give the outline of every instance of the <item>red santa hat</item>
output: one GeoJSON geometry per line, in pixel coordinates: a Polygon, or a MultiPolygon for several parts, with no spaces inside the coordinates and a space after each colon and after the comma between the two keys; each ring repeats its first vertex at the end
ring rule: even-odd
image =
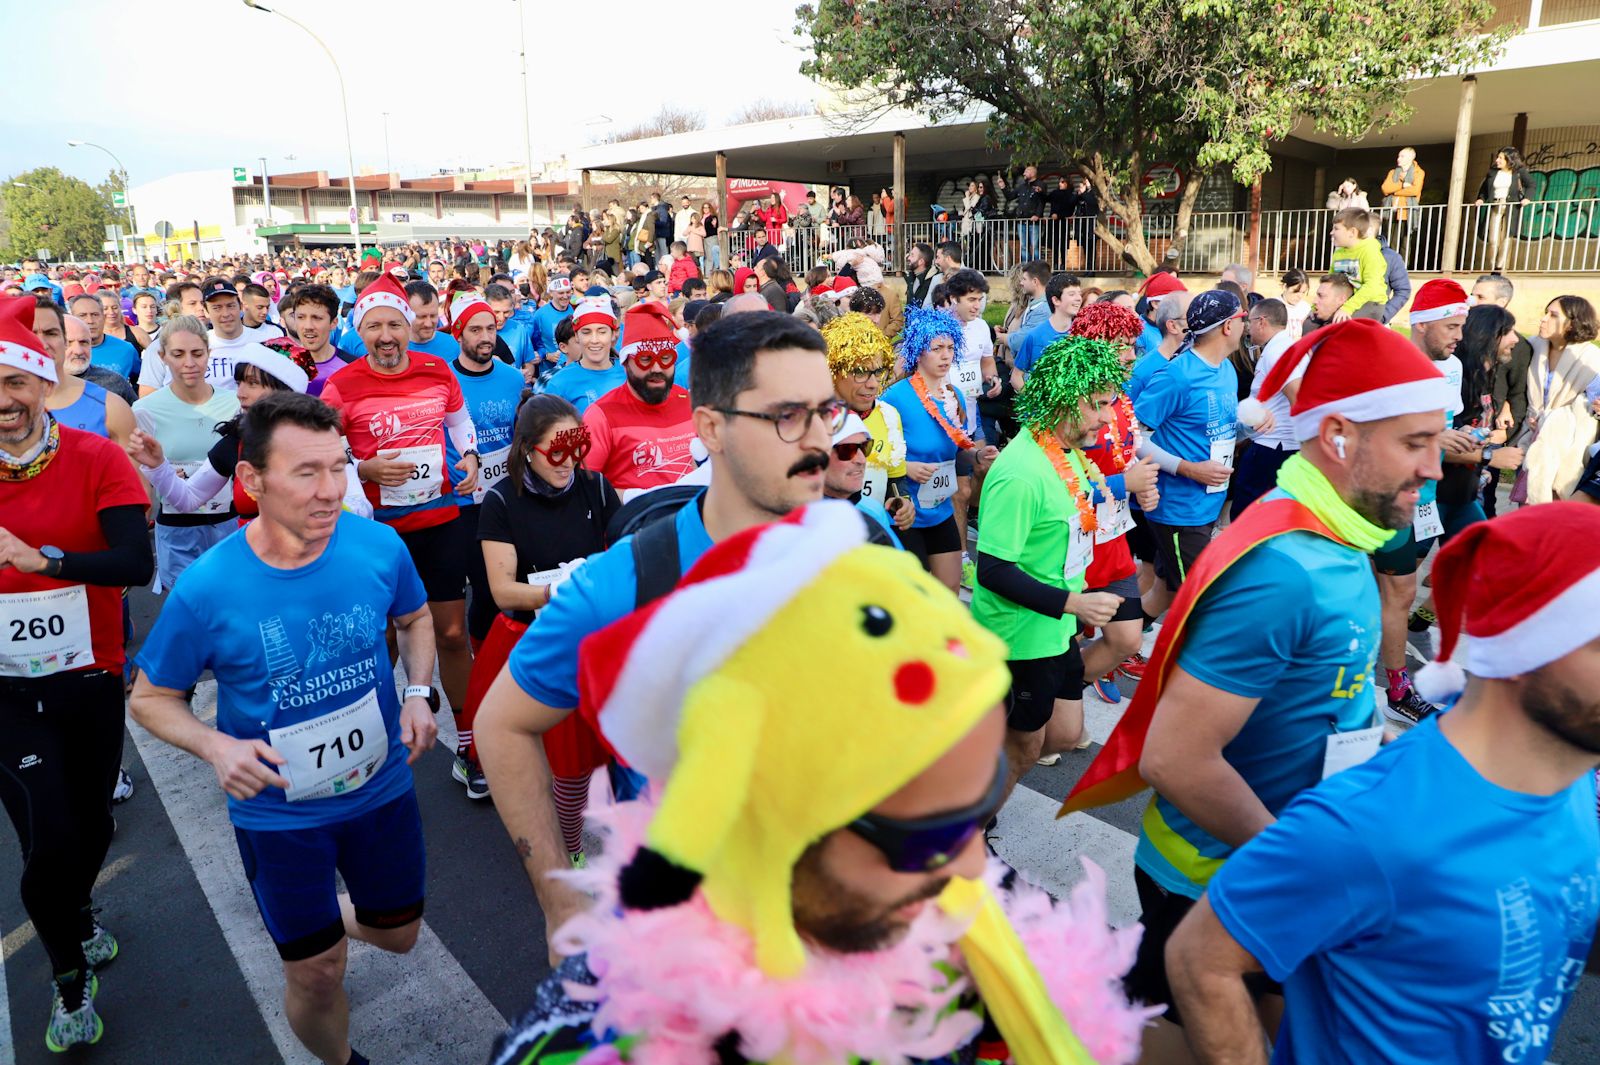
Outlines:
{"type": "Polygon", "coordinates": [[[52,383],[58,382],[57,370],[53,359],[33,331],[34,314],[37,304],[33,296],[0,297],[0,365],[25,371],[52,383]]]}
{"type": "Polygon", "coordinates": [[[351,328],[358,329],[365,314],[372,309],[383,307],[397,310],[403,315],[408,326],[414,323],[415,316],[403,288],[392,275],[385,273],[373,281],[361,292],[354,305],[351,317],[351,328]]]}
{"type": "Polygon", "coordinates": [[[1408,317],[1410,324],[1421,324],[1456,316],[1465,316],[1469,311],[1468,294],[1458,282],[1443,278],[1436,278],[1425,283],[1416,291],[1408,317]]]}
{"type": "Polygon", "coordinates": [[[1152,302],[1168,294],[1181,291],[1188,291],[1186,287],[1176,275],[1163,271],[1150,276],[1139,286],[1139,292],[1152,302]]]}
{"type": "Polygon", "coordinates": [[[1438,657],[1418,672],[1414,682],[1420,695],[1437,704],[1464,689],[1466,672],[1482,678],[1504,678],[1530,672],[1561,658],[1600,637],[1600,554],[1592,546],[1600,542],[1600,507],[1580,502],[1562,501],[1518,510],[1465,528],[1442,549],[1434,565],[1432,583],[1440,634],[1438,657]]]}
{"type": "Polygon", "coordinates": [[[1337,414],[1359,423],[1430,411],[1444,412],[1458,398],[1435,363],[1404,337],[1372,319],[1353,319],[1312,331],[1287,349],[1269,372],[1257,395],[1238,404],[1238,422],[1254,428],[1265,418],[1265,403],[1280,391],[1302,361],[1310,360],[1290,410],[1297,440],[1315,438],[1324,417],[1337,414]]]}
{"type": "Polygon", "coordinates": [[[624,316],[624,331],[628,341],[619,351],[625,360],[638,354],[661,354],[675,350],[679,340],[676,330],[676,323],[667,307],[652,301],[646,301],[630,307],[624,316]]]}
{"type": "Polygon", "coordinates": [[[470,318],[479,313],[487,313],[493,316],[494,310],[476,290],[465,290],[457,293],[448,310],[450,332],[459,340],[463,329],[470,318]]]}
{"type": "Polygon", "coordinates": [[[850,504],[827,500],[806,506],[780,521],[748,530],[718,544],[679,582],[678,592],[585,639],[580,654],[580,685],[588,705],[597,707],[600,733],[619,755],[651,780],[665,781],[677,761],[679,716],[687,689],[711,673],[841,555],[865,543],[865,523],[850,504]],[[664,660],[679,664],[665,675],[659,665],[664,660]]]}
{"type": "Polygon", "coordinates": [[[575,305],[572,315],[574,332],[588,325],[602,325],[615,329],[617,324],[610,297],[586,297],[575,305]]]}

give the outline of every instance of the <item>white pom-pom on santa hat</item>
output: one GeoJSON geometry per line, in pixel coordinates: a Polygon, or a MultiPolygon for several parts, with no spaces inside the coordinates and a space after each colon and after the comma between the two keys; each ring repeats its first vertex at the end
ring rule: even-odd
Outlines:
{"type": "Polygon", "coordinates": [[[1527,674],[1563,657],[1600,637],[1600,553],[1573,554],[1572,545],[1600,542],[1600,509],[1587,504],[1564,501],[1524,509],[1464,528],[1440,553],[1431,573],[1440,633],[1436,659],[1419,671],[1413,681],[1419,694],[1437,704],[1464,690],[1468,671],[1475,677],[1501,679],[1527,674]]]}
{"type": "Polygon", "coordinates": [[[1265,421],[1267,411],[1266,405],[1253,396],[1239,402],[1237,410],[1237,419],[1239,423],[1253,429],[1265,421]]]}

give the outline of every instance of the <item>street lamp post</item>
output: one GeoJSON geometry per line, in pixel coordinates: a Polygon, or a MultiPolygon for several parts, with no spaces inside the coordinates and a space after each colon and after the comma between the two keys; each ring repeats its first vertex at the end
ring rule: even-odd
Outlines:
{"type": "Polygon", "coordinates": [[[131,197],[131,182],[127,171],[117,156],[108,149],[96,143],[74,139],[67,142],[70,147],[85,146],[95,148],[107,154],[113,161],[122,177],[125,206],[128,216],[129,233],[122,249],[124,265],[128,264],[129,256],[128,248],[136,230],[134,215],[134,209],[131,197]]]}
{"type": "Polygon", "coordinates": [[[527,220],[527,228],[531,234],[533,227],[533,174],[531,144],[531,127],[525,33],[525,12],[526,0],[517,0],[519,13],[519,41],[521,65],[522,97],[524,117],[523,128],[525,147],[525,189],[527,220]]]}
{"type": "Polygon", "coordinates": [[[350,227],[355,256],[359,258],[361,246],[356,190],[356,173],[353,161],[353,145],[351,137],[348,103],[343,76],[336,58],[324,41],[310,28],[280,10],[268,7],[256,0],[242,0],[246,7],[263,12],[278,15],[308,34],[323,50],[333,65],[340,90],[347,151],[347,163],[350,199],[350,227]]]}

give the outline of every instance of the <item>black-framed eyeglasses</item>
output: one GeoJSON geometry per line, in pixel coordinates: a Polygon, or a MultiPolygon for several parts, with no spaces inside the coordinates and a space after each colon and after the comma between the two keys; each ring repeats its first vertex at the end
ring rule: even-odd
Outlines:
{"type": "Polygon", "coordinates": [[[847,825],[847,829],[883,853],[891,870],[904,873],[924,873],[934,871],[954,861],[1003,804],[1007,779],[1007,764],[1003,751],[999,757],[995,776],[986,794],[976,803],[965,808],[922,818],[906,820],[868,813],[847,825]]]}
{"type": "Polygon", "coordinates": [[[855,383],[863,383],[873,379],[882,380],[888,373],[888,366],[880,366],[874,369],[866,369],[850,371],[847,376],[855,383]]]}
{"type": "Polygon", "coordinates": [[[830,434],[841,428],[847,409],[843,402],[835,398],[812,407],[801,404],[786,404],[773,411],[752,411],[734,408],[719,407],[715,409],[724,414],[755,418],[772,423],[780,440],[787,443],[795,443],[802,439],[810,429],[814,418],[821,417],[830,434]]]}

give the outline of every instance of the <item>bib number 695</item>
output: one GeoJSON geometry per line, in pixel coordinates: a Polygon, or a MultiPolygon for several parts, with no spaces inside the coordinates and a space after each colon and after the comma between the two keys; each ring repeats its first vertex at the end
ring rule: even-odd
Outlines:
{"type": "Polygon", "coordinates": [[[364,745],[364,737],[361,728],[353,728],[347,736],[337,737],[330,743],[321,743],[310,746],[307,752],[315,754],[317,770],[323,768],[324,756],[330,749],[338,760],[342,760],[349,754],[359,752],[364,745]]]}

